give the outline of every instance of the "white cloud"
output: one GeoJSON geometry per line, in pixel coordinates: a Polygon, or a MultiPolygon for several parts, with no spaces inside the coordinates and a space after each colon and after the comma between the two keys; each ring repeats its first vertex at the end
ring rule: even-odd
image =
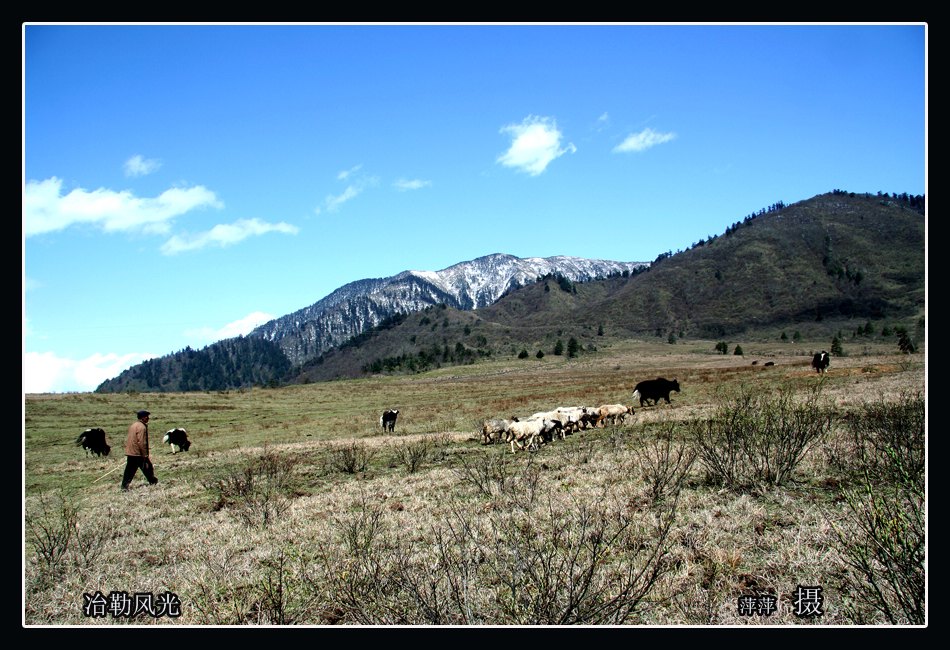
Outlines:
{"type": "Polygon", "coordinates": [[[215,341],[224,338],[231,338],[245,335],[249,333],[258,326],[268,322],[274,320],[275,316],[264,312],[253,312],[242,318],[226,325],[217,332],[215,341]]]}
{"type": "Polygon", "coordinates": [[[608,112],[604,111],[597,119],[592,129],[596,132],[601,132],[610,127],[610,118],[608,112]]]}
{"type": "Polygon", "coordinates": [[[136,154],[127,160],[124,164],[124,172],[127,177],[136,177],[150,174],[158,170],[162,164],[160,160],[152,159],[145,159],[142,155],[136,154]]]}
{"type": "MultiPolygon", "coordinates": [[[[23,393],[78,392],[92,392],[105,380],[116,377],[124,371],[147,360],[161,356],[153,353],[105,354],[97,353],[83,359],[62,358],[51,352],[27,352],[23,358],[23,393]]],[[[246,316],[219,328],[205,328],[185,332],[186,336],[209,344],[220,340],[248,334],[257,326],[273,320],[275,316],[262,312],[252,312],[246,316]]]]}
{"type": "Polygon", "coordinates": [[[258,326],[273,320],[276,316],[263,312],[253,312],[247,316],[216,329],[212,328],[203,328],[185,331],[185,335],[189,338],[196,338],[207,343],[211,343],[225,339],[247,335],[258,326]]]}
{"type": "Polygon", "coordinates": [[[296,226],[283,222],[272,224],[255,218],[239,220],[231,224],[218,224],[208,231],[191,235],[176,235],[172,237],[162,245],[161,250],[162,254],[171,255],[192,250],[196,250],[210,246],[225,247],[236,244],[249,237],[275,232],[287,234],[295,234],[300,231],[296,226]]]}
{"type": "MultiPolygon", "coordinates": [[[[351,179],[349,183],[342,193],[335,195],[327,195],[323,202],[322,207],[318,206],[314,208],[314,214],[320,214],[325,209],[330,212],[335,212],[345,203],[360,195],[366,188],[375,186],[379,184],[379,178],[375,176],[367,176],[364,174],[360,174],[351,179]]],[[[356,174],[362,168],[361,164],[353,167],[348,170],[342,171],[337,175],[337,180],[345,180],[356,174]]]]}
{"type": "Polygon", "coordinates": [[[337,178],[339,180],[346,180],[348,177],[357,172],[362,168],[362,164],[359,164],[347,170],[344,170],[338,173],[337,178]]]}
{"type": "Polygon", "coordinates": [[[613,152],[640,152],[655,146],[672,140],[676,137],[676,133],[659,133],[650,128],[645,128],[643,131],[630,135],[620,144],[613,149],[613,152]]]}
{"type": "Polygon", "coordinates": [[[78,188],[62,196],[62,179],[54,177],[42,181],[28,180],[24,194],[25,215],[24,219],[25,237],[62,230],[77,224],[97,225],[107,232],[142,230],[149,232],[163,233],[168,231],[171,220],[192,210],[207,207],[223,208],[223,203],[218,200],[215,193],[202,186],[187,188],[171,188],[155,198],[138,198],[129,191],[118,192],[102,188],[92,191],[78,188]]]}
{"type": "Polygon", "coordinates": [[[59,357],[53,353],[27,352],[23,358],[23,389],[25,393],[70,392],[89,392],[95,390],[103,381],[115,377],[125,370],[157,355],[149,353],[109,354],[96,354],[80,360],[59,357]]]}
{"type": "Polygon", "coordinates": [[[415,179],[409,180],[401,178],[393,183],[393,187],[400,191],[404,191],[415,190],[430,186],[432,184],[430,180],[415,179]]]}
{"type": "Polygon", "coordinates": [[[338,196],[328,195],[325,200],[325,206],[328,211],[333,212],[339,209],[342,204],[354,198],[360,194],[363,189],[354,185],[350,185],[338,196]]]}
{"type": "Polygon", "coordinates": [[[513,167],[534,176],[541,174],[551,162],[565,153],[575,153],[576,147],[572,144],[561,147],[562,133],[558,130],[554,118],[529,116],[519,124],[506,125],[499,131],[512,137],[512,143],[508,150],[495,161],[509,167],[513,167]]]}

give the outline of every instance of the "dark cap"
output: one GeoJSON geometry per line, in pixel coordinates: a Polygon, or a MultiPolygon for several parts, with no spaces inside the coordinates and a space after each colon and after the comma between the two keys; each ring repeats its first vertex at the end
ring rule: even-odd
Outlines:
{"type": "Polygon", "coordinates": [[[150,416],[150,412],[146,410],[141,410],[137,412],[137,416],[139,420],[140,419],[147,416],[150,416]]]}

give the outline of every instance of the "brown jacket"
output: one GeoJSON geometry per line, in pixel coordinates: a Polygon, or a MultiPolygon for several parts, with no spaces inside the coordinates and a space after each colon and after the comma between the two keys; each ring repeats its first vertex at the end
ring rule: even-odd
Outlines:
{"type": "Polygon", "coordinates": [[[149,457],[148,429],[147,424],[139,420],[129,426],[127,438],[125,444],[125,454],[129,456],[149,457]]]}

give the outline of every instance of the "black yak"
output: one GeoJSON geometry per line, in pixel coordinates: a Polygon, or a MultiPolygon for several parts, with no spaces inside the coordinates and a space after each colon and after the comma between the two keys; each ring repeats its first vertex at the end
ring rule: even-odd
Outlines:
{"type": "Polygon", "coordinates": [[[816,353],[813,358],[811,364],[814,369],[819,373],[825,373],[830,363],[830,355],[825,351],[821,351],[820,353],[816,353]]]}
{"type": "Polygon", "coordinates": [[[85,450],[87,455],[94,454],[97,456],[108,456],[111,449],[106,440],[106,435],[103,429],[99,428],[90,428],[81,433],[76,441],[76,445],[81,446],[85,450]]]}
{"type": "Polygon", "coordinates": [[[168,431],[164,434],[163,442],[170,445],[173,454],[179,451],[188,451],[191,444],[187,437],[187,431],[183,428],[176,428],[168,431]]]}
{"type": "Polygon", "coordinates": [[[394,430],[397,418],[399,412],[398,409],[391,409],[383,412],[379,421],[381,428],[385,431],[394,432],[394,430]]]}
{"type": "Polygon", "coordinates": [[[659,399],[662,398],[670,405],[670,391],[680,392],[680,387],[677,380],[668,380],[664,378],[658,378],[653,380],[647,380],[639,382],[636,386],[633,395],[633,399],[639,399],[640,405],[645,406],[645,402],[652,399],[654,405],[658,404],[659,399]]]}

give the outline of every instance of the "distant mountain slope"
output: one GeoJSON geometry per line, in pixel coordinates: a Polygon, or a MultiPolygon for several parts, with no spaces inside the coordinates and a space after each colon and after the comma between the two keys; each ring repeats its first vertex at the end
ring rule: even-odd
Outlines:
{"type": "Polygon", "coordinates": [[[788,206],[777,212],[748,220],[713,240],[653,265],[649,272],[638,276],[612,296],[609,304],[601,304],[595,309],[632,331],[662,330],[711,337],[782,323],[813,322],[825,319],[855,318],[872,319],[910,317],[924,310],[925,226],[923,214],[898,203],[869,196],[830,193],[788,206]]]}
{"type": "Polygon", "coordinates": [[[131,390],[162,392],[221,390],[246,386],[277,385],[297,375],[290,362],[275,343],[258,338],[237,337],[217,342],[200,350],[188,347],[181,351],[143,362],[100,384],[96,392],[119,392],[131,390]]]}
{"type": "Polygon", "coordinates": [[[643,267],[646,263],[593,260],[564,256],[545,258],[523,258],[502,254],[493,254],[436,271],[406,271],[388,278],[362,280],[345,285],[311,306],[269,322],[255,329],[247,336],[260,337],[278,344],[293,364],[301,364],[378,324],[394,314],[416,312],[426,307],[442,304],[461,310],[471,310],[492,304],[509,291],[533,283],[540,276],[559,274],[574,282],[582,282],[631,272],[643,267]]]}
{"type": "Polygon", "coordinates": [[[502,254],[493,254],[436,271],[405,271],[389,278],[365,279],[347,284],[310,306],[264,324],[245,336],[218,342],[199,351],[188,349],[140,364],[101,384],[96,391],[109,392],[125,390],[211,390],[282,382],[292,376],[291,366],[298,366],[396,316],[439,304],[463,311],[489,305],[506,293],[535,282],[539,277],[554,275],[578,282],[635,272],[647,266],[644,262],[619,262],[564,256],[544,258],[523,258],[502,254]],[[248,351],[246,368],[240,361],[239,349],[248,351]]]}
{"type": "Polygon", "coordinates": [[[694,244],[688,251],[660,255],[646,272],[574,285],[568,292],[556,282],[547,281],[512,292],[489,306],[468,313],[428,310],[366,334],[304,365],[296,381],[316,381],[375,372],[412,372],[443,364],[464,363],[495,355],[514,355],[524,350],[533,356],[539,349],[549,354],[559,339],[565,346],[573,337],[581,350],[592,349],[604,341],[644,336],[715,338],[768,328],[817,329],[837,327],[848,319],[859,319],[855,327],[871,320],[898,323],[915,321],[924,314],[925,217],[910,202],[836,192],[815,197],[732,225],[722,235],[694,244]]]}

